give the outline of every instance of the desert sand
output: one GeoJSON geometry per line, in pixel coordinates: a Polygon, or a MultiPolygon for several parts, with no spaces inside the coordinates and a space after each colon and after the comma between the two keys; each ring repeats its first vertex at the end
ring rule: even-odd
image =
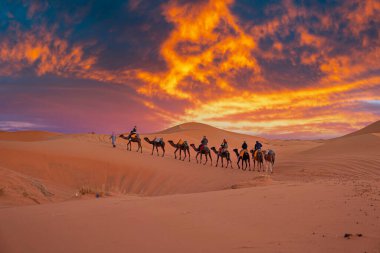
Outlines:
{"type": "Polygon", "coordinates": [[[166,157],[151,155],[152,146],[142,140],[143,154],[136,153],[137,145],[132,143],[132,151],[126,151],[126,141],[118,137],[117,148],[112,148],[108,135],[90,134],[63,134],[33,131],[21,132],[0,132],[0,252],[219,252],[380,252],[380,121],[365,128],[345,136],[329,140],[273,140],[230,132],[199,123],[187,123],[157,133],[140,135],[149,138],[160,137],[177,142],[179,138],[198,145],[202,136],[206,135],[210,141],[209,146],[219,147],[223,138],[228,139],[234,168],[215,167],[216,157],[213,153],[213,166],[195,163],[195,152],[191,149],[191,162],[174,159],[174,148],[166,143],[166,157]],[[266,149],[273,149],[276,153],[276,162],[272,176],[264,172],[238,170],[232,148],[240,148],[243,139],[253,148],[255,140],[260,140],[266,149]]]}

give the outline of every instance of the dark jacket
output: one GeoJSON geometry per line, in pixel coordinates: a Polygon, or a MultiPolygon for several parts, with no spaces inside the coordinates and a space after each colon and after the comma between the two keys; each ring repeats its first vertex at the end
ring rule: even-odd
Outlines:
{"type": "Polygon", "coordinates": [[[202,145],[206,146],[208,143],[208,139],[207,138],[203,138],[201,142],[202,145]]]}
{"type": "Polygon", "coordinates": [[[256,142],[254,149],[255,147],[255,150],[261,149],[262,147],[262,145],[259,141],[257,144],[256,142]]]}
{"type": "Polygon", "coordinates": [[[247,149],[248,147],[247,143],[244,142],[242,145],[242,149],[247,149]]]}

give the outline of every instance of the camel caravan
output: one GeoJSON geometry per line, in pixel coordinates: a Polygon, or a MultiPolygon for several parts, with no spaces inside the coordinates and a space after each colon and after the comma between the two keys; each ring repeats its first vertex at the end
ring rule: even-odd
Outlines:
{"type": "MultiPolygon", "coordinates": [[[[211,152],[214,152],[217,158],[215,167],[218,167],[219,159],[221,160],[221,166],[224,167],[224,158],[226,161],[226,169],[229,165],[233,169],[231,156],[228,150],[228,144],[225,138],[217,151],[215,147],[208,148],[208,139],[204,135],[198,148],[195,144],[190,144],[185,140],[180,139],[176,144],[173,140],[168,140],[168,143],[175,149],[174,154],[175,159],[177,159],[177,152],[179,151],[178,159],[183,161],[187,158],[190,163],[190,146],[196,153],[195,159],[197,163],[202,163],[203,156],[205,156],[204,166],[209,160],[212,167],[213,163],[211,152]],[[182,159],[182,152],[184,153],[182,159]]],[[[273,173],[273,169],[275,161],[275,152],[272,150],[262,150],[262,144],[257,140],[253,150],[248,150],[248,145],[244,140],[240,151],[236,148],[232,151],[236,154],[237,160],[237,165],[239,169],[251,171],[251,158],[253,162],[253,171],[255,171],[257,165],[257,171],[262,171],[268,173],[273,173]]],[[[138,147],[137,152],[142,152],[141,138],[137,132],[137,127],[135,126],[130,132],[128,136],[121,134],[119,137],[128,141],[127,144],[127,150],[132,151],[132,143],[137,143],[138,147]]],[[[152,146],[152,150],[151,155],[153,155],[155,150],[158,157],[161,150],[161,156],[164,157],[165,153],[165,141],[161,138],[156,137],[152,140],[145,136],[144,140],[152,146]]],[[[111,136],[113,147],[116,147],[116,136],[113,132],[111,136]]]]}

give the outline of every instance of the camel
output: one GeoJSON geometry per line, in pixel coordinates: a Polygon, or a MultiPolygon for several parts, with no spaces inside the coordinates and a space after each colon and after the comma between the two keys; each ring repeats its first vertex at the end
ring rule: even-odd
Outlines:
{"type": "Polygon", "coordinates": [[[197,153],[196,158],[198,164],[198,157],[199,153],[201,155],[199,163],[200,162],[201,164],[202,160],[202,156],[204,155],[206,156],[206,160],[204,164],[204,165],[208,162],[208,158],[209,156],[211,163],[211,167],[212,165],[212,159],[210,150],[206,145],[202,150],[201,152],[198,147],[197,149],[196,146],[194,144],[190,144],[197,153]]]}
{"type": "Polygon", "coordinates": [[[226,158],[227,162],[226,168],[227,168],[229,163],[232,169],[233,168],[232,166],[232,162],[230,158],[230,154],[227,150],[221,153],[218,152],[215,147],[211,147],[211,151],[212,149],[217,156],[217,160],[215,168],[216,167],[218,167],[219,156],[221,159],[222,164],[222,168],[224,167],[223,162],[224,158],[226,158]]]}
{"type": "Polygon", "coordinates": [[[165,143],[162,138],[160,142],[154,141],[156,140],[150,141],[148,137],[145,137],[144,140],[153,146],[152,149],[152,154],[150,155],[153,155],[154,150],[156,147],[157,156],[159,155],[158,148],[158,147],[162,147],[161,148],[163,152],[162,157],[164,157],[165,153],[165,143]]]}
{"type": "Polygon", "coordinates": [[[251,170],[250,165],[250,157],[248,153],[244,153],[244,155],[245,156],[241,157],[238,151],[238,149],[233,149],[233,150],[237,156],[238,158],[237,164],[239,169],[240,169],[239,163],[241,159],[242,170],[246,170],[249,164],[249,170],[251,170]],[[243,163],[243,162],[245,162],[245,169],[243,163]]]}
{"type": "Polygon", "coordinates": [[[265,151],[266,150],[262,151],[264,155],[263,155],[266,162],[266,171],[267,173],[269,169],[271,174],[272,172],[273,174],[273,170],[275,159],[275,152],[273,150],[269,150],[265,151]]]}
{"type": "Polygon", "coordinates": [[[181,160],[184,161],[186,159],[187,153],[189,157],[189,163],[190,161],[190,149],[188,145],[184,144],[176,144],[171,140],[169,140],[168,143],[175,148],[177,149],[174,151],[175,159],[177,159],[176,153],[179,149],[180,153],[179,158],[181,160]],[[183,150],[185,155],[183,159],[183,160],[181,158],[181,154],[183,150]]]}
{"type": "Polygon", "coordinates": [[[258,164],[258,171],[261,171],[263,164],[263,154],[261,150],[258,150],[256,157],[254,155],[254,150],[250,150],[250,152],[252,155],[252,159],[254,163],[254,167],[253,170],[255,170],[256,165],[256,161],[258,164]]]}
{"type": "Polygon", "coordinates": [[[118,137],[128,140],[127,146],[127,150],[131,150],[131,146],[132,144],[130,143],[135,142],[137,142],[138,146],[137,153],[140,150],[142,154],[142,148],[140,136],[139,138],[138,136],[134,137],[128,138],[128,136],[125,136],[122,134],[118,137]]]}

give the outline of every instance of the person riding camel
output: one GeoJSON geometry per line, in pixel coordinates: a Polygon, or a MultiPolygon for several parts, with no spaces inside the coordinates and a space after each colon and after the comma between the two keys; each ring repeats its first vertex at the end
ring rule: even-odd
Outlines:
{"type": "Polygon", "coordinates": [[[220,155],[221,154],[227,151],[228,149],[228,144],[225,138],[220,146],[219,151],[220,155]]]}
{"type": "Polygon", "coordinates": [[[256,150],[260,150],[262,148],[262,144],[258,141],[257,140],[254,148],[256,150]]]}
{"type": "Polygon", "coordinates": [[[203,140],[202,138],[201,143],[199,147],[199,151],[201,151],[205,148],[203,147],[207,147],[208,143],[208,140],[206,136],[203,136],[203,140]]]}
{"type": "Polygon", "coordinates": [[[248,146],[245,140],[242,145],[242,150],[240,152],[240,156],[243,157],[245,153],[248,153],[248,146]]]}
{"type": "Polygon", "coordinates": [[[133,126],[135,127],[130,131],[130,133],[128,137],[128,138],[130,141],[132,137],[137,137],[138,136],[137,131],[137,126],[133,126]]]}
{"type": "Polygon", "coordinates": [[[258,151],[260,151],[262,147],[262,144],[258,141],[256,141],[256,143],[254,147],[254,151],[253,155],[254,153],[254,158],[256,158],[257,152],[258,151]]]}

